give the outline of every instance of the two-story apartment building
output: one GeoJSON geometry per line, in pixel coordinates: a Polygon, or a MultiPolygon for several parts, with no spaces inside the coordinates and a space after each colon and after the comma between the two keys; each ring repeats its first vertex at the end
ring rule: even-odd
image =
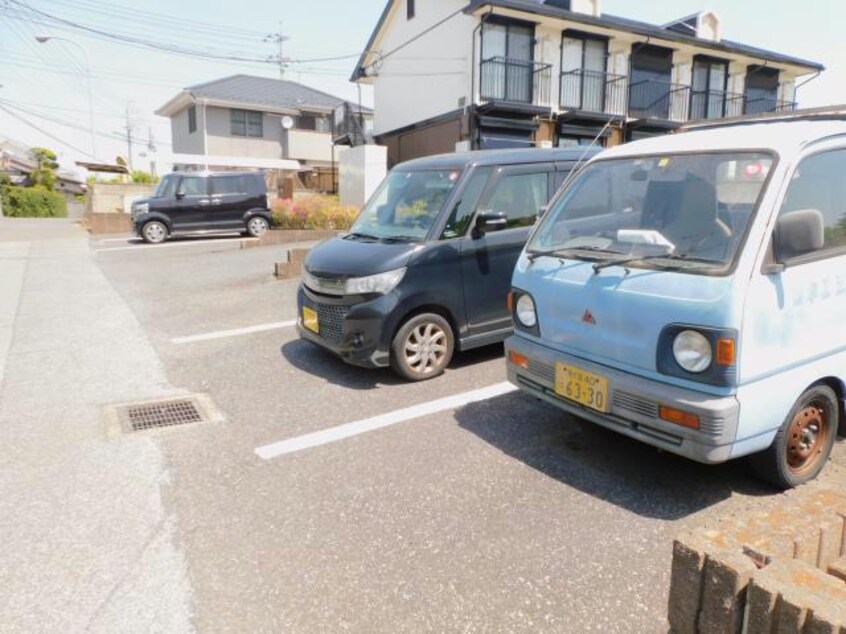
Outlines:
{"type": "Polygon", "coordinates": [[[236,75],[185,88],[157,110],[156,114],[170,118],[173,150],[177,167],[207,166],[213,169],[240,168],[257,168],[294,170],[329,169],[334,161],[333,146],[333,119],[336,110],[345,108],[367,118],[372,117],[372,110],[292,81],[245,75],[236,75]]]}
{"type": "Polygon", "coordinates": [[[703,12],[660,26],[604,14],[599,0],[389,0],[353,73],[352,80],[373,85],[375,108],[374,132],[377,142],[387,145],[390,163],[439,152],[506,147],[559,146],[588,143],[598,136],[606,146],[666,131],[688,121],[796,108],[796,81],[820,73],[822,64],[722,39],[719,19],[713,12],[703,12]]]}

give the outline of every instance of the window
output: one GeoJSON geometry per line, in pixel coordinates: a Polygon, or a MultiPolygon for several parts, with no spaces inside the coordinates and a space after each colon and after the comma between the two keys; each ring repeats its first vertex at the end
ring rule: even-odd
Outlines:
{"type": "Polygon", "coordinates": [[[207,179],[200,176],[183,176],[179,186],[178,193],[187,196],[205,196],[207,193],[206,184],[207,186],[207,179]]]}
{"type": "Polygon", "coordinates": [[[694,60],[692,75],[691,110],[690,115],[691,119],[719,118],[724,116],[726,101],[726,88],[728,80],[728,62],[704,57],[698,56],[694,60]]]}
{"type": "Polygon", "coordinates": [[[442,237],[448,239],[466,235],[467,231],[481,195],[492,171],[492,167],[482,167],[476,169],[468,181],[457,204],[456,204],[444,229],[442,237]]]}
{"type": "Polygon", "coordinates": [[[263,137],[263,129],[262,112],[232,109],[230,121],[231,125],[231,135],[236,136],[263,137]]]}
{"type": "Polygon", "coordinates": [[[174,174],[168,174],[160,181],[153,196],[156,197],[173,197],[175,187],[178,180],[178,176],[174,174]]]}
{"type": "Polygon", "coordinates": [[[772,163],[771,156],[760,153],[712,153],[639,157],[597,161],[583,170],[544,218],[529,248],[574,250],[578,259],[580,250],[589,251],[592,258],[613,258],[622,255],[640,258],[652,256],[636,265],[653,268],[675,267],[685,271],[726,272],[740,248],[754,215],[758,200],[772,163]]]}
{"type": "Polygon", "coordinates": [[[412,20],[415,16],[415,0],[406,0],[407,20],[412,20]]]}
{"type": "Polygon", "coordinates": [[[480,77],[482,97],[486,99],[501,99],[520,102],[531,102],[533,93],[534,75],[533,53],[534,41],[534,26],[514,23],[485,22],[482,29],[480,77]]]}
{"type": "MultiPolygon", "coordinates": [[[[823,251],[843,253],[846,249],[846,181],[843,177],[846,169],[846,150],[835,150],[808,157],[801,162],[794,173],[779,214],[780,218],[797,211],[816,210],[822,215],[824,226],[824,236],[823,251]]],[[[778,254],[784,257],[790,254],[778,254]]]]}
{"type": "Polygon", "coordinates": [[[745,103],[745,111],[748,115],[775,111],[778,107],[777,97],[779,81],[779,70],[760,66],[750,66],[747,71],[746,80],[745,103]]]}
{"type": "Polygon", "coordinates": [[[197,128],[196,115],[196,106],[191,105],[188,110],[188,130],[189,134],[195,132],[197,128]]]}
{"type": "Polygon", "coordinates": [[[243,175],[228,175],[224,176],[214,176],[211,180],[213,194],[239,194],[248,193],[247,184],[243,175]]]}
{"type": "Polygon", "coordinates": [[[297,128],[303,130],[316,130],[316,116],[312,114],[301,114],[297,120],[297,128]]]}
{"type": "Polygon", "coordinates": [[[548,173],[545,171],[540,173],[516,174],[506,176],[499,181],[486,206],[496,212],[504,212],[508,220],[507,228],[530,226],[534,223],[540,210],[548,202],[548,173]]]}

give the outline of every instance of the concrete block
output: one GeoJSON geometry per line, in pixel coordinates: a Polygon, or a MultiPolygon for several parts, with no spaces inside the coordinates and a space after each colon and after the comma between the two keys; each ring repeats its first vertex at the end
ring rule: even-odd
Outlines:
{"type": "Polygon", "coordinates": [[[698,621],[699,634],[728,634],[741,632],[746,602],[746,591],[753,574],[758,570],[750,558],[739,552],[707,553],[702,578],[702,597],[698,621]]]}
{"type": "Polygon", "coordinates": [[[746,632],[789,634],[838,634],[839,630],[846,625],[846,586],[839,580],[800,560],[779,560],[754,574],[749,588],[746,615],[746,632]]]}
{"type": "Polygon", "coordinates": [[[276,278],[281,279],[288,279],[292,277],[291,271],[291,267],[289,262],[275,262],[275,274],[276,278]]]}
{"type": "Polygon", "coordinates": [[[846,582],[846,557],[843,557],[830,563],[827,570],[829,574],[834,576],[846,582]]]}
{"type": "Polygon", "coordinates": [[[820,570],[827,571],[831,563],[840,558],[843,544],[844,522],[843,517],[839,516],[835,516],[822,519],[820,523],[820,529],[818,556],[816,565],[820,570]]]}
{"type": "Polygon", "coordinates": [[[288,261],[294,263],[303,263],[310,249],[298,248],[293,248],[288,251],[288,261]]]}
{"type": "Polygon", "coordinates": [[[675,540],[673,546],[673,554],[668,611],[668,618],[672,631],[677,634],[696,634],[698,617],[702,591],[702,577],[705,561],[706,544],[704,540],[690,533],[675,540]]]}

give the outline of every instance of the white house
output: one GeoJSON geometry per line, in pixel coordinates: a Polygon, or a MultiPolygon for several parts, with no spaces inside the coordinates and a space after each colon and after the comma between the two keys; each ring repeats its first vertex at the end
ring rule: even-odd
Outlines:
{"type": "Polygon", "coordinates": [[[796,79],[823,71],[820,64],[722,39],[720,19],[712,12],[703,12],[659,26],[602,13],[600,0],[389,0],[353,73],[352,80],[373,85],[375,105],[374,133],[378,142],[388,146],[389,163],[458,148],[474,149],[581,144],[599,137],[608,145],[667,131],[687,121],[795,108],[796,79]]]}

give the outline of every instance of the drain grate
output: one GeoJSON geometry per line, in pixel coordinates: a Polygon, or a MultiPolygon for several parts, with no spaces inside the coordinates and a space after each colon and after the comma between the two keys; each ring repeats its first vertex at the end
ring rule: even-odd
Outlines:
{"type": "Polygon", "coordinates": [[[139,432],[176,427],[195,423],[221,421],[223,417],[206,396],[201,394],[194,394],[186,397],[143,402],[126,403],[108,406],[106,410],[108,435],[113,436],[122,433],[139,432]]]}
{"type": "Polygon", "coordinates": [[[177,400],[175,401],[131,406],[127,408],[128,423],[132,431],[142,431],[148,429],[172,426],[198,422],[202,422],[202,416],[192,401],[188,400],[177,400]]]}

